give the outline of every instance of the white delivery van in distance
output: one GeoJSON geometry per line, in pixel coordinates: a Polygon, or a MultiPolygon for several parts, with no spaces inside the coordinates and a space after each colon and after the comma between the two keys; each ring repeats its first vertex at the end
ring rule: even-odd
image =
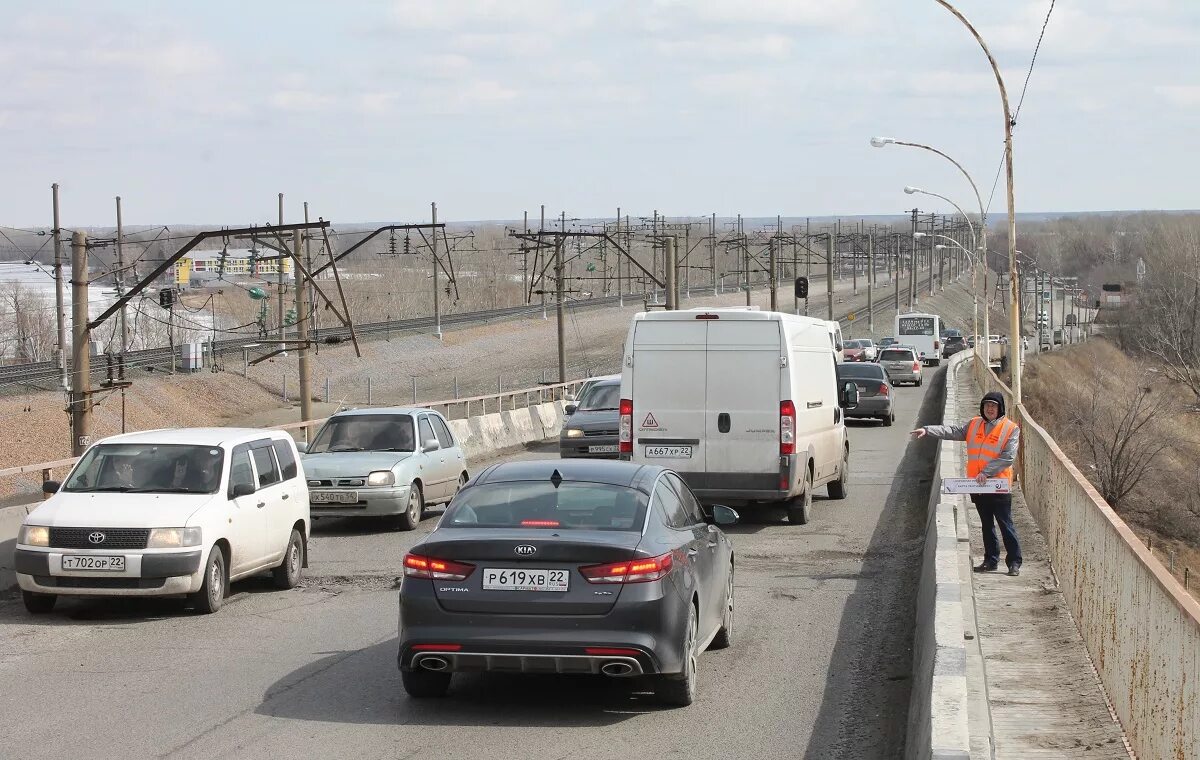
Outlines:
{"type": "Polygon", "coordinates": [[[660,465],[677,471],[704,503],[733,505],[782,502],[792,523],[804,524],[811,517],[814,488],[827,485],[831,499],[845,498],[850,448],[842,410],[857,405],[857,387],[852,381],[839,388],[829,327],[825,320],[745,308],[638,313],[634,318],[625,343],[621,387],[619,445],[622,457],[635,462],[660,465]]]}
{"type": "Polygon", "coordinates": [[[844,358],[844,342],[840,322],[833,320],[826,320],[828,327],[831,346],[835,354],[835,361],[839,363],[843,362],[844,358]]]}

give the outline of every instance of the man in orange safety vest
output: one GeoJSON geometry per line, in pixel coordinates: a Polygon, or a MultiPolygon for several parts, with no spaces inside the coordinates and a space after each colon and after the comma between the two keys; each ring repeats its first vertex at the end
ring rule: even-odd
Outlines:
{"type": "MultiPolygon", "coordinates": [[[[973,418],[965,424],[953,425],[928,425],[911,432],[918,439],[927,435],[944,440],[966,441],[967,446],[967,475],[982,485],[989,478],[1005,478],[1012,484],[1013,472],[1012,466],[1018,450],[1020,431],[1016,423],[1005,417],[1005,400],[999,392],[989,392],[983,398],[980,405],[980,416],[973,418]]],[[[999,549],[995,528],[998,523],[1006,554],[1006,561],[1009,576],[1019,576],[1022,560],[1021,550],[1012,517],[1011,493],[971,494],[982,523],[985,555],[982,563],[974,568],[975,572],[991,572],[998,569],[999,549]]]]}

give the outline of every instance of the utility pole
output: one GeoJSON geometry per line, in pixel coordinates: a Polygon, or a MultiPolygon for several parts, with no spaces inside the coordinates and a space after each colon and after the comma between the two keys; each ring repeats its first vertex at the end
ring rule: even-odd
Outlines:
{"type": "Polygon", "coordinates": [[[795,292],[794,283],[798,275],[798,249],[797,240],[795,232],[795,228],[793,225],[792,230],[792,271],[793,293],[793,314],[799,315],[799,299],[795,292]]]}
{"type": "Polygon", "coordinates": [[[749,262],[748,243],[744,233],[743,222],[740,212],[737,217],[739,248],[740,246],[743,268],[743,284],[745,288],[745,294],[746,306],[752,306],[749,262]]]}
{"type": "MultiPolygon", "coordinates": [[[[116,243],[116,262],[115,285],[118,298],[123,294],[124,269],[122,209],[120,196],[116,196],[116,216],[117,220],[116,243]]],[[[126,317],[126,309],[123,305],[119,315],[121,342],[121,354],[127,353],[128,348],[128,335],[126,317]]]]}
{"type": "Polygon", "coordinates": [[[931,214],[929,232],[929,241],[930,245],[928,266],[929,276],[929,281],[928,294],[931,298],[934,294],[934,261],[936,253],[936,247],[937,239],[934,235],[935,229],[936,214],[931,214]]]}
{"type": "Polygon", "coordinates": [[[776,269],[776,246],[777,238],[773,237],[768,240],[769,258],[769,267],[770,311],[774,312],[778,310],[778,299],[776,269]]]}
{"type": "Polygon", "coordinates": [[[917,240],[916,236],[919,210],[915,208],[911,211],[912,217],[912,234],[911,238],[912,246],[910,253],[909,284],[908,308],[909,312],[914,311],[917,303],[916,286],[917,254],[917,240]]]}
{"type": "Polygon", "coordinates": [[[557,236],[554,253],[555,257],[556,302],[557,338],[559,378],[560,383],[566,383],[565,358],[565,339],[563,259],[562,255],[565,236],[557,236]]]}
{"type": "MultiPolygon", "coordinates": [[[[618,253],[615,264],[617,280],[618,302],[619,307],[624,307],[624,287],[622,279],[621,268],[622,258],[618,253]]],[[[620,231],[621,209],[617,207],[614,237],[619,239],[620,231]]]]}
{"type": "MultiPolygon", "coordinates": [[[[521,249],[523,258],[522,273],[523,292],[525,295],[527,304],[531,300],[529,292],[529,274],[528,251],[528,243],[522,240],[521,249]]],[[[529,231],[528,220],[528,213],[526,210],[523,214],[523,230],[527,235],[529,231]]]]}
{"type": "Polygon", "coordinates": [[[65,298],[65,265],[61,240],[60,215],[58,190],[60,186],[55,182],[52,187],[54,267],[55,277],[56,319],[58,349],[56,358],[61,375],[61,382],[64,390],[68,390],[70,386],[66,363],[67,337],[65,298]]]}
{"type": "Polygon", "coordinates": [[[868,328],[870,335],[874,336],[874,282],[874,232],[868,234],[867,239],[867,296],[868,328]]]}
{"type": "MultiPolygon", "coordinates": [[[[656,276],[658,267],[658,248],[659,244],[658,235],[658,213],[656,208],[653,213],[651,242],[652,260],[651,273],[656,276]]],[[[652,303],[659,304],[657,282],[652,285],[652,303]]]]}
{"type": "Polygon", "coordinates": [[[72,441],[72,455],[78,458],[91,443],[90,364],[88,269],[87,264],[87,241],[86,232],[73,232],[71,245],[72,263],[71,285],[72,289],[72,357],[70,395],[70,406],[72,441]]]}
{"type": "MultiPolygon", "coordinates": [[[[892,235],[895,252],[895,273],[893,278],[895,309],[897,317],[901,312],[900,287],[901,251],[900,236],[898,232],[892,235]]],[[[890,263],[891,257],[888,258],[890,263]]]]}
{"type": "Polygon", "coordinates": [[[831,230],[826,236],[827,248],[827,264],[826,268],[827,274],[827,320],[832,321],[834,317],[834,234],[831,230]]]}
{"type": "MultiPolygon", "coordinates": [[[[296,320],[298,351],[298,365],[301,420],[305,422],[313,419],[312,406],[311,371],[309,360],[308,293],[308,283],[298,279],[296,283],[296,320]]],[[[296,229],[293,233],[293,255],[298,263],[301,256],[302,232],[296,229]]],[[[303,428],[306,442],[310,437],[309,427],[303,428]]],[[[299,275],[299,267],[293,268],[299,275]]],[[[280,258],[281,264],[286,258],[280,258]]],[[[305,271],[312,271],[306,266],[305,271]]]]}
{"type": "Polygon", "coordinates": [[[713,297],[719,295],[720,290],[716,259],[716,240],[715,217],[715,212],[710,215],[709,247],[710,261],[712,275],[713,297]]]}
{"type": "MultiPolygon", "coordinates": [[[[284,304],[286,292],[286,286],[284,278],[284,258],[279,258],[277,269],[277,312],[278,340],[283,341],[284,337],[285,308],[284,304]]],[[[278,223],[281,227],[284,223],[284,193],[278,193],[278,223]]]]}
{"type": "MultiPolygon", "coordinates": [[[[297,303],[297,319],[304,319],[310,310],[314,323],[305,328],[306,332],[315,332],[319,326],[318,311],[312,307],[316,300],[313,290],[314,286],[310,278],[304,277],[304,286],[306,290],[307,303],[302,311],[298,298],[297,303]]],[[[304,271],[312,272],[311,235],[306,231],[303,236],[305,251],[304,271]]],[[[305,225],[309,223],[309,215],[308,202],[304,201],[303,205],[305,225]]],[[[294,277],[299,284],[300,276],[299,267],[293,266],[294,277]]],[[[214,313],[214,343],[216,322],[214,313]]],[[[319,355],[319,347],[316,351],[319,355]]]]}
{"type": "Polygon", "coordinates": [[[666,291],[666,310],[679,310],[679,297],[677,267],[676,237],[672,235],[663,237],[664,251],[664,260],[666,291]]]}
{"type": "MultiPolygon", "coordinates": [[[[542,311],[542,319],[547,319],[546,289],[544,279],[545,266],[544,262],[539,269],[539,278],[543,284],[540,290],[540,296],[542,311]]],[[[541,204],[539,232],[539,245],[535,261],[541,261],[543,255],[541,247],[541,234],[545,229],[545,204],[541,204]]]]}
{"type": "MultiPolygon", "coordinates": [[[[812,282],[812,256],[813,252],[811,248],[811,222],[810,218],[806,218],[805,232],[806,242],[806,276],[811,288],[812,282]]],[[[810,299],[806,296],[805,300],[804,313],[805,317],[809,315],[809,303],[810,299]]]]}
{"type": "Polygon", "coordinates": [[[433,262],[433,305],[435,324],[434,336],[441,341],[443,335],[441,325],[439,282],[438,268],[437,237],[438,232],[437,223],[437,210],[436,203],[431,202],[431,211],[433,227],[431,231],[431,247],[433,262]]]}

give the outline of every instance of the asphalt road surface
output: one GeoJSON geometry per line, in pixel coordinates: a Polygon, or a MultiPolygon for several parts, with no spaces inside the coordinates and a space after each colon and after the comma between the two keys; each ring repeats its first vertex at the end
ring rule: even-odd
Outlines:
{"type": "MultiPolygon", "coordinates": [[[[901,755],[908,707],[914,610],[924,515],[933,463],[931,441],[909,442],[907,431],[939,414],[942,372],[918,388],[899,388],[896,425],[853,422],[850,497],[842,502],[820,500],[809,526],[790,526],[775,512],[745,512],[743,523],[730,529],[738,556],[735,645],[700,657],[699,701],[688,709],[664,709],[620,679],[458,675],[446,700],[413,701],[404,694],[395,665],[399,563],[405,550],[434,525],[429,517],[416,533],[389,533],[380,525],[327,519],[316,524],[307,579],[297,591],[275,592],[267,579],[237,583],[219,614],[197,617],[175,600],[62,601],[53,615],[33,618],[12,594],[0,600],[0,744],[3,757],[356,758],[608,758],[625,756],[709,758],[893,758],[901,755]]],[[[513,457],[556,456],[556,447],[545,446],[513,457]]]]}

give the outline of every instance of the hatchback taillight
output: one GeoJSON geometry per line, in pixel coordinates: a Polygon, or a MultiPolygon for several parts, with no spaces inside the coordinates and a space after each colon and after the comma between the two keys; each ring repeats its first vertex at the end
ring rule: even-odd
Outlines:
{"type": "Polygon", "coordinates": [[[440,580],[462,581],[469,577],[475,569],[475,565],[411,554],[406,554],[403,563],[406,577],[440,580]]]}
{"type": "Polygon", "coordinates": [[[601,565],[582,566],[578,569],[590,584],[613,584],[656,581],[669,574],[674,565],[675,556],[672,552],[657,556],[601,565]]]}
{"type": "Polygon", "coordinates": [[[633,449],[633,438],[632,433],[633,405],[631,399],[621,399],[619,403],[619,433],[618,437],[619,453],[632,453],[633,449]]]}
{"type": "Polygon", "coordinates": [[[780,455],[790,455],[795,453],[796,435],[796,411],[794,403],[790,400],[781,401],[780,412],[780,455]]]}

